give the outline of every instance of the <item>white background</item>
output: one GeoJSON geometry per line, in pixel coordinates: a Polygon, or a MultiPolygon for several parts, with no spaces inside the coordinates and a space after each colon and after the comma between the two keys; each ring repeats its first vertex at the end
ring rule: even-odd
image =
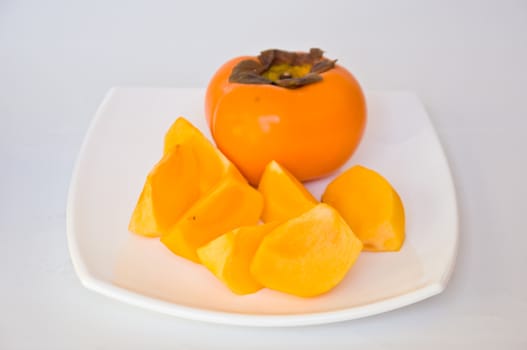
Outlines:
{"type": "Polygon", "coordinates": [[[109,1],[20,1],[0,0],[0,349],[293,349],[336,349],[357,346],[366,349],[527,349],[527,156],[527,1],[518,1],[230,1],[124,1],[120,3],[109,1]],[[415,305],[375,317],[326,326],[285,329],[263,329],[220,326],[182,320],[125,305],[84,289],[75,276],[67,250],[65,227],[66,196],[73,165],[89,121],[107,90],[114,85],[146,85],[180,87],[203,87],[220,63],[238,54],[253,54],[270,47],[300,50],[318,46],[353,72],[368,89],[407,89],[416,91],[427,107],[440,136],[451,165],[460,207],[460,245],[457,264],[450,284],[443,294],[415,305]]]}

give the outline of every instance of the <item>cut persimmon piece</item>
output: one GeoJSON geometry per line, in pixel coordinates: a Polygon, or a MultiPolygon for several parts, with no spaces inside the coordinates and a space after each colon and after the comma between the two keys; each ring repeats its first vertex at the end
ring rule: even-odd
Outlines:
{"type": "Polygon", "coordinates": [[[237,294],[246,294],[253,293],[264,287],[254,279],[250,272],[250,267],[253,257],[263,238],[280,223],[274,222],[261,225],[247,226],[238,228],[226,233],[215,239],[206,245],[198,249],[197,253],[202,263],[220,280],[232,291],[237,294]]]}
{"type": "Polygon", "coordinates": [[[262,214],[262,220],[265,222],[280,221],[284,221],[297,216],[311,209],[317,204],[317,200],[313,196],[290,172],[275,161],[271,161],[266,167],[261,178],[258,189],[262,193],[264,200],[264,208],[262,214]]]}
{"type": "Polygon", "coordinates": [[[173,123],[168,130],[165,135],[164,142],[164,148],[163,153],[166,154],[170,152],[176,145],[180,144],[187,143],[191,140],[197,140],[206,139],[199,129],[183,117],[178,117],[173,123]]]}
{"type": "Polygon", "coordinates": [[[182,117],[178,117],[166,133],[164,143],[164,154],[169,153],[177,144],[187,144],[191,146],[197,159],[198,177],[194,180],[199,183],[201,194],[205,193],[220,181],[225,175],[233,175],[241,181],[247,182],[247,181],[232,162],[225,157],[202,133],[199,129],[192,125],[189,121],[182,117]]]}
{"type": "Polygon", "coordinates": [[[197,164],[194,153],[189,145],[181,144],[165,155],[154,167],[148,175],[141,194],[132,215],[129,226],[131,232],[150,237],[158,237],[168,233],[169,229],[177,222],[180,216],[190,208],[200,195],[199,188],[194,180],[198,174],[197,164]]]}
{"type": "Polygon", "coordinates": [[[318,204],[312,209],[297,217],[282,224],[265,236],[256,252],[250,267],[251,273],[256,280],[264,286],[276,290],[304,297],[309,297],[322,294],[334,288],[345,276],[358,257],[362,249],[362,244],[336,210],[325,204],[318,204]]]}
{"type": "Polygon", "coordinates": [[[389,182],[377,172],[362,166],[354,166],[341,174],[328,185],[322,197],[322,201],[334,207],[343,217],[362,242],[366,251],[399,251],[405,239],[405,216],[403,204],[398,194],[389,182]]]}
{"type": "Polygon", "coordinates": [[[179,219],[182,214],[187,210],[200,198],[206,194],[225,177],[232,177],[243,183],[247,182],[233,164],[195,127],[183,117],[179,117],[172,125],[166,134],[165,138],[163,159],[150,171],[129,223],[129,231],[149,237],[158,237],[168,233],[170,229],[179,219]]]}
{"type": "Polygon", "coordinates": [[[231,176],[227,176],[207,194],[198,200],[179,220],[172,228],[169,233],[161,238],[161,242],[173,252],[178,255],[196,262],[200,262],[196,250],[224,233],[241,226],[254,225],[259,221],[263,205],[263,200],[260,193],[249,185],[231,176]]]}

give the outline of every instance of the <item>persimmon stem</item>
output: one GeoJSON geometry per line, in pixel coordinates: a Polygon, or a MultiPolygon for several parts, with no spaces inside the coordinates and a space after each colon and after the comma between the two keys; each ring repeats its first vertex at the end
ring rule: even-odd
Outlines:
{"type": "Polygon", "coordinates": [[[256,59],[250,59],[239,62],[233,69],[229,78],[230,82],[245,84],[269,84],[291,89],[297,88],[323,80],[323,78],[321,74],[335,67],[336,60],[332,60],[328,59],[323,56],[323,51],[317,48],[313,48],[308,52],[292,52],[274,49],[262,51],[256,59]]]}

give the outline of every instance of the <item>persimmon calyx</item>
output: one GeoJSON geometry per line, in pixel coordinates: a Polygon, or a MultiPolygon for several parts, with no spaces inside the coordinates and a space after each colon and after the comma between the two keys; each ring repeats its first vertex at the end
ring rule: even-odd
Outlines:
{"type": "Polygon", "coordinates": [[[323,51],[317,48],[313,48],[308,52],[293,52],[274,49],[266,50],[261,52],[257,59],[249,59],[241,61],[234,67],[228,81],[232,83],[253,84],[269,84],[292,89],[297,88],[323,80],[321,73],[325,72],[331,69],[335,66],[336,60],[331,60],[323,56],[323,51]]]}

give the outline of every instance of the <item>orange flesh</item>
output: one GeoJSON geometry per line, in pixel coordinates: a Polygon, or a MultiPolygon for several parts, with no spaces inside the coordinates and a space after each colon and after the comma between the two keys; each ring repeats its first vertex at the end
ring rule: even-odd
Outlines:
{"type": "Polygon", "coordinates": [[[211,188],[219,182],[221,178],[227,174],[233,175],[246,182],[246,180],[237,169],[199,130],[184,118],[179,117],[172,125],[165,136],[164,149],[165,154],[171,150],[175,145],[182,144],[190,144],[194,152],[197,162],[198,171],[196,180],[198,180],[201,193],[205,193],[211,188]]]}
{"type": "Polygon", "coordinates": [[[252,225],[257,223],[261,214],[263,203],[260,193],[247,184],[240,181],[231,176],[225,178],[205,196],[198,200],[180,219],[173,227],[168,235],[162,237],[161,242],[176,254],[196,262],[200,262],[196,250],[224,233],[241,226],[252,225]]]}
{"type": "Polygon", "coordinates": [[[247,294],[255,292],[261,289],[262,285],[255,280],[250,273],[250,265],[254,255],[262,240],[278,223],[275,222],[263,225],[241,227],[226,233],[212,241],[206,245],[198,249],[198,255],[202,263],[212,272],[230,289],[237,294],[247,294]]]}
{"type": "Polygon", "coordinates": [[[152,169],[148,176],[129,223],[129,231],[149,237],[159,237],[168,233],[172,227],[180,218],[197,200],[205,195],[225,177],[232,177],[243,183],[247,182],[236,168],[200,131],[184,118],[179,117],[172,125],[165,136],[164,153],[162,160],[152,169]]]}
{"type": "Polygon", "coordinates": [[[297,216],[307,211],[315,206],[317,201],[307,189],[290,173],[276,162],[272,161],[267,166],[263,174],[260,182],[258,188],[264,199],[264,208],[262,214],[262,220],[265,222],[278,221],[284,221],[297,216]]]}
{"type": "Polygon", "coordinates": [[[319,204],[309,211],[298,217],[290,220],[276,228],[264,238],[253,259],[251,266],[251,273],[258,282],[269,288],[303,297],[309,297],[322,294],[332,289],[342,280],[356,260],[362,248],[362,243],[355,236],[349,227],[335,210],[326,204],[319,204]]]}
{"type": "Polygon", "coordinates": [[[196,161],[191,148],[187,145],[180,145],[164,156],[148,175],[142,192],[132,215],[129,225],[129,231],[149,237],[158,237],[166,234],[179,218],[199,197],[199,188],[193,180],[197,173],[196,161]]]}
{"type": "Polygon", "coordinates": [[[321,201],[331,205],[339,212],[362,242],[366,251],[399,251],[405,239],[405,220],[404,209],[400,198],[389,182],[376,172],[361,166],[354,166],[340,175],[328,185],[321,201]]]}

